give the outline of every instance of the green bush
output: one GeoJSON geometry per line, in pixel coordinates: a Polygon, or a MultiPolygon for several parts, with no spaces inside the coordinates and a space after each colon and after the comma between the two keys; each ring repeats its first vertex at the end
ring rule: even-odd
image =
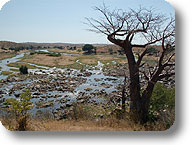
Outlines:
{"type": "Polygon", "coordinates": [[[160,51],[158,49],[153,47],[149,47],[148,49],[147,47],[147,53],[150,54],[158,53],[160,51]]]}
{"type": "Polygon", "coordinates": [[[113,50],[114,49],[110,48],[108,50],[111,56],[112,54],[113,56],[113,50]]]}
{"type": "Polygon", "coordinates": [[[175,49],[174,47],[170,47],[166,50],[166,54],[168,54],[176,50],[175,49]]]}
{"type": "Polygon", "coordinates": [[[27,66],[23,66],[23,64],[19,69],[20,73],[23,74],[28,74],[28,70],[27,66]]]}
{"type": "Polygon", "coordinates": [[[89,54],[93,53],[96,54],[96,49],[93,45],[89,44],[85,44],[82,49],[82,51],[85,51],[84,55],[85,54],[89,54]]]}
{"type": "Polygon", "coordinates": [[[29,90],[26,90],[26,91],[20,94],[20,98],[19,99],[11,98],[6,99],[4,104],[5,104],[6,107],[8,111],[9,112],[14,114],[16,121],[18,125],[18,128],[17,126],[16,130],[25,131],[27,126],[27,120],[29,113],[27,112],[33,108],[32,103],[30,100],[32,98],[31,94],[29,90]]]}
{"type": "Polygon", "coordinates": [[[31,54],[29,55],[33,55],[37,52],[34,51],[29,53],[31,54]]]}
{"type": "Polygon", "coordinates": [[[121,55],[125,54],[125,52],[123,48],[119,48],[121,49],[117,50],[118,54],[121,55]]]}
{"type": "Polygon", "coordinates": [[[8,50],[6,48],[3,47],[0,49],[4,50],[8,50]]]}
{"type": "Polygon", "coordinates": [[[77,49],[78,53],[79,52],[83,51],[81,49],[77,49]]]}
{"type": "Polygon", "coordinates": [[[156,113],[160,113],[159,112],[164,110],[165,109],[174,109],[175,107],[175,88],[168,88],[161,83],[156,83],[156,84],[153,91],[151,98],[149,113],[149,117],[153,119],[156,119],[156,113]]]}

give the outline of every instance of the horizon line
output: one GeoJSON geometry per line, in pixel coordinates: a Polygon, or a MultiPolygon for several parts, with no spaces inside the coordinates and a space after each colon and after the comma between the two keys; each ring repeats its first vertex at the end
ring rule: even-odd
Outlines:
{"type": "Polygon", "coordinates": [[[91,43],[87,42],[89,43],[85,42],[87,43],[83,42],[44,42],[30,41],[22,41],[24,42],[19,41],[5,40],[0,40],[0,42],[6,42],[21,43],[34,43],[39,44],[37,43],[47,44],[45,43],[54,44],[60,44],[58,43],[65,44],[97,44],[110,45],[114,45],[116,44],[106,43],[99,43],[101,42],[97,43],[98,42],[91,43]]]}

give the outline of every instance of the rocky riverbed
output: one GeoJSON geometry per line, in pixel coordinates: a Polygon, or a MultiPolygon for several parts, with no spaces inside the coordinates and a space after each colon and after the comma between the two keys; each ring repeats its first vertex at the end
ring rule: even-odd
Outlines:
{"type": "MultiPolygon", "coordinates": [[[[66,114],[72,109],[73,103],[97,105],[101,105],[105,108],[109,107],[113,104],[115,106],[121,102],[121,91],[125,75],[129,73],[127,68],[127,64],[117,64],[114,62],[111,64],[108,63],[104,64],[99,61],[96,66],[90,65],[84,65],[87,66],[79,70],[73,69],[64,69],[55,67],[51,68],[43,66],[40,68],[34,69],[29,69],[29,75],[23,75],[16,73],[10,77],[0,76],[0,101],[1,107],[6,98],[19,98],[20,94],[21,93],[28,89],[32,94],[33,109],[31,110],[32,114],[36,115],[40,115],[44,112],[51,112],[55,119],[65,119],[66,114]]],[[[1,64],[2,70],[10,71],[11,67],[8,67],[7,64],[19,61],[24,54],[20,54],[13,58],[2,60],[1,64]]],[[[166,84],[171,83],[168,85],[175,85],[174,78],[173,81],[166,81],[166,84]]],[[[76,63],[83,65],[78,59],[76,63]]],[[[37,66],[37,65],[27,63],[30,65],[37,66]]]]}
{"type": "Polygon", "coordinates": [[[83,70],[67,69],[52,68],[48,69],[37,69],[29,70],[29,75],[22,75],[18,73],[12,76],[5,79],[1,80],[0,85],[0,102],[4,102],[5,98],[19,98],[20,94],[26,90],[24,89],[29,89],[32,94],[32,101],[34,106],[31,112],[36,115],[46,111],[52,112],[54,117],[60,119],[64,119],[67,111],[68,113],[68,109],[71,109],[72,103],[75,102],[85,104],[87,103],[95,105],[101,104],[105,105],[109,104],[118,99],[115,97],[119,95],[118,87],[122,84],[123,78],[121,77],[108,76],[104,74],[102,70],[101,64],[102,63],[98,62],[97,69],[92,68],[83,70]]]}

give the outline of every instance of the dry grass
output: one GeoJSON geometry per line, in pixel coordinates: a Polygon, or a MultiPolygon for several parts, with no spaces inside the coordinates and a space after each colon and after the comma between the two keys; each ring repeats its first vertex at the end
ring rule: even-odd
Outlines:
{"type": "Polygon", "coordinates": [[[12,53],[7,53],[1,52],[0,55],[0,60],[13,57],[16,55],[12,53]]]}
{"type": "Polygon", "coordinates": [[[56,49],[49,49],[49,51],[59,53],[67,53],[78,54],[82,54],[84,52],[78,52],[77,50],[80,49],[82,50],[82,48],[76,48],[78,49],[76,50],[72,50],[64,49],[60,49],[54,48],[56,49]]]}
{"type": "MultiPolygon", "coordinates": [[[[33,120],[33,119],[28,122],[27,130],[32,131],[135,131],[139,130],[141,131],[145,130],[145,128],[138,124],[130,124],[124,120],[114,120],[116,119],[108,120],[95,121],[83,120],[76,121],[74,120],[66,120],[68,121],[63,120],[57,121],[59,120],[46,120],[48,121],[42,120],[33,120]]],[[[9,119],[9,124],[7,120],[7,122],[2,121],[3,125],[9,130],[15,131],[14,130],[14,129],[17,124],[16,122],[12,120],[11,123],[13,125],[10,125],[10,121],[9,119]]]]}
{"type": "Polygon", "coordinates": [[[87,58],[89,59],[82,59],[81,62],[85,64],[97,64],[97,60],[95,59],[91,59],[87,58]]]}
{"type": "Polygon", "coordinates": [[[8,75],[12,74],[12,72],[6,71],[2,71],[0,74],[1,75],[8,75]]]}
{"type": "MultiPolygon", "coordinates": [[[[107,118],[109,119],[102,119],[97,121],[83,120],[42,120],[32,119],[28,121],[27,128],[28,131],[164,131],[171,127],[172,126],[167,126],[162,122],[149,122],[143,125],[137,124],[139,123],[134,123],[127,120],[121,119],[111,118],[107,118]]],[[[17,125],[16,121],[12,120],[3,121],[3,119],[0,119],[0,120],[6,129],[14,131],[17,125]]]]}
{"type": "MultiPolygon", "coordinates": [[[[92,117],[89,117],[91,112],[87,110],[87,111],[83,110],[83,108],[78,108],[78,113],[76,109],[76,113],[77,112],[79,117],[77,120],[73,119],[61,120],[56,120],[47,116],[48,117],[38,118],[28,118],[27,129],[27,130],[32,131],[164,131],[171,127],[174,123],[175,117],[174,109],[165,111],[161,113],[161,117],[158,121],[154,122],[147,122],[147,123],[143,125],[136,123],[132,122],[127,115],[122,118],[117,118],[117,117],[113,115],[109,115],[103,118],[97,118],[93,119],[92,117]]],[[[14,131],[16,127],[17,129],[17,124],[13,116],[9,116],[5,115],[2,119],[1,117],[0,120],[4,126],[8,129],[14,131]]]]}
{"type": "Polygon", "coordinates": [[[63,55],[63,53],[60,57],[56,57],[48,56],[44,54],[37,54],[33,55],[27,55],[23,58],[22,62],[26,62],[41,65],[53,67],[55,66],[59,67],[63,67],[77,64],[76,61],[77,60],[79,59],[81,63],[92,65],[97,65],[97,61],[100,61],[105,63],[108,62],[116,61],[120,63],[126,63],[127,61],[126,59],[122,59],[118,57],[114,56],[106,55],[63,55]]]}
{"type": "Polygon", "coordinates": [[[52,66],[50,67],[56,66],[58,65],[63,66],[71,64],[73,64],[76,58],[77,57],[74,57],[70,55],[62,55],[59,57],[54,57],[41,54],[36,54],[32,56],[27,57],[29,58],[25,58],[21,61],[26,62],[27,62],[40,65],[52,66]]]}
{"type": "Polygon", "coordinates": [[[97,55],[96,57],[97,59],[105,61],[114,60],[119,59],[115,57],[114,56],[106,55],[97,55]]]}
{"type": "Polygon", "coordinates": [[[71,120],[73,121],[49,121],[45,123],[44,122],[45,130],[50,131],[59,131],[57,130],[66,131],[132,131],[133,129],[128,126],[119,125],[115,126],[111,126],[107,124],[103,124],[100,122],[84,121],[77,121],[71,120]]]}
{"type": "MultiPolygon", "coordinates": [[[[127,59],[125,57],[125,59],[111,55],[79,55],[81,56],[73,55],[62,55],[59,57],[55,57],[49,56],[42,54],[37,54],[29,56],[26,57],[21,61],[26,62],[27,62],[35,64],[48,66],[52,67],[57,66],[65,66],[74,64],[77,59],[79,59],[81,63],[92,65],[96,65],[98,60],[104,63],[115,61],[122,64],[127,63],[127,59]]],[[[143,58],[145,59],[157,61],[157,58],[152,56],[147,56],[143,58]]]]}

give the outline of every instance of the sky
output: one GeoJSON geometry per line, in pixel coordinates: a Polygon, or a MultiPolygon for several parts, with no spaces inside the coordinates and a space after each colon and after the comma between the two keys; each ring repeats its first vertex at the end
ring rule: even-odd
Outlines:
{"type": "Polygon", "coordinates": [[[175,15],[174,8],[167,2],[163,0],[0,0],[0,41],[28,42],[39,42],[60,43],[58,42],[67,43],[109,43],[105,35],[101,34],[97,34],[93,32],[88,31],[89,26],[83,23],[86,22],[85,17],[89,17],[98,18],[101,16],[100,13],[94,10],[93,7],[103,5],[103,3],[111,9],[120,9],[127,10],[130,8],[135,9],[140,7],[138,6],[147,7],[152,7],[158,12],[168,16],[175,15]],[[6,3],[4,2],[9,1],[6,3]]]}

